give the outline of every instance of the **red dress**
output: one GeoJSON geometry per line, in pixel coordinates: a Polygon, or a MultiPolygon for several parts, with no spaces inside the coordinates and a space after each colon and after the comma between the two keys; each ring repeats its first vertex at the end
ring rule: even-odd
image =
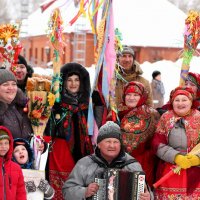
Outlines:
{"type": "Polygon", "coordinates": [[[146,176],[147,183],[148,183],[151,187],[154,181],[154,174],[156,163],[156,157],[151,149],[151,140],[153,136],[156,129],[156,124],[158,120],[159,116],[159,115],[156,110],[146,105],[143,105],[135,108],[129,109],[125,106],[121,105],[120,107],[119,105],[119,116],[121,119],[122,138],[124,146],[125,146],[125,151],[130,154],[141,164],[146,176]]]}
{"type": "MultiPolygon", "coordinates": [[[[167,199],[174,200],[178,199],[183,200],[199,200],[200,194],[200,167],[194,166],[186,170],[182,169],[180,175],[174,174],[159,186],[155,191],[155,199],[159,200],[163,200],[167,199]]],[[[172,110],[162,115],[160,120],[155,134],[153,140],[153,147],[156,154],[159,146],[164,144],[172,149],[176,150],[177,146],[173,146],[172,140],[174,134],[170,134],[177,121],[180,120],[181,117],[176,116],[172,110]],[[170,136],[170,142],[168,141],[170,136]]],[[[185,132],[187,140],[187,147],[186,152],[190,152],[200,141],[200,112],[194,109],[189,116],[183,117],[185,126],[185,132]]],[[[158,180],[161,178],[174,168],[176,166],[169,162],[163,161],[165,160],[160,160],[157,170],[156,179],[158,180]]],[[[176,137],[174,139],[177,143],[176,137]]],[[[181,140],[180,143],[181,145],[181,140]]]]}

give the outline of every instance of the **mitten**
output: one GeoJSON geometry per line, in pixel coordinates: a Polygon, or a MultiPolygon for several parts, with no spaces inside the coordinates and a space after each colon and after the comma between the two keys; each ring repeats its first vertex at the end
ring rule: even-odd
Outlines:
{"type": "Polygon", "coordinates": [[[174,162],[183,169],[186,169],[191,167],[192,166],[188,158],[186,158],[188,157],[183,155],[177,154],[175,157],[175,158],[174,162]]]}
{"type": "Polygon", "coordinates": [[[200,164],[200,158],[196,155],[194,155],[188,154],[187,157],[189,161],[191,164],[191,166],[199,166],[200,164]]]}
{"type": "Polygon", "coordinates": [[[26,189],[28,193],[31,192],[35,192],[36,191],[36,187],[34,181],[28,181],[26,182],[25,183],[26,189]]]}
{"type": "Polygon", "coordinates": [[[38,184],[38,189],[42,191],[43,193],[44,191],[44,195],[45,199],[51,199],[54,195],[55,191],[54,190],[49,184],[47,180],[41,179],[39,185],[38,184]]]}

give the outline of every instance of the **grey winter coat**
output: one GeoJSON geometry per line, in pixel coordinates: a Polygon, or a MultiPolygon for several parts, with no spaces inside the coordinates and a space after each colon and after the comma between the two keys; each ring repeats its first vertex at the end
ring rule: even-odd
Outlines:
{"type": "Polygon", "coordinates": [[[153,79],[151,83],[152,92],[154,104],[154,108],[157,109],[155,108],[160,108],[162,107],[164,103],[164,99],[165,89],[162,81],[161,81],[154,79],[153,79]]]}
{"type": "Polygon", "coordinates": [[[0,125],[7,127],[11,132],[14,139],[16,138],[20,138],[29,139],[32,132],[30,121],[28,118],[27,113],[23,112],[23,108],[25,107],[27,100],[26,96],[25,95],[21,90],[22,89],[18,89],[17,93],[15,98],[11,104],[7,104],[1,101],[0,102],[0,125]]]}
{"type": "MultiPolygon", "coordinates": [[[[91,156],[87,156],[79,160],[73,170],[64,184],[62,190],[64,199],[71,200],[85,200],[85,194],[87,186],[91,183],[94,182],[95,177],[97,177],[99,173],[100,174],[107,168],[113,168],[124,169],[124,170],[133,172],[134,171],[143,171],[141,165],[132,157],[126,153],[122,152],[121,153],[110,165],[100,156],[98,148],[97,148],[95,152],[96,153],[91,156]]],[[[153,199],[153,195],[152,198],[150,199],[153,199]]]]}

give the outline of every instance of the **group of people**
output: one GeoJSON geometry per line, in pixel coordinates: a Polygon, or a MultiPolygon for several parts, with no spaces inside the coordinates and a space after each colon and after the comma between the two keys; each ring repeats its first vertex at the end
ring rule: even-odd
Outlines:
{"type": "MultiPolygon", "coordinates": [[[[51,144],[49,152],[47,167],[47,180],[42,180],[38,187],[30,181],[24,185],[23,176],[19,168],[34,169],[33,165],[34,155],[28,144],[33,132],[27,113],[24,108],[27,103],[26,90],[26,79],[32,75],[33,71],[24,58],[19,59],[19,65],[15,74],[5,69],[0,69],[0,155],[3,172],[1,180],[3,186],[1,195],[14,199],[26,199],[26,192],[32,192],[37,188],[44,192],[45,199],[65,199],[69,200],[90,199],[98,192],[99,186],[94,179],[108,169],[118,169],[133,172],[145,172],[146,180],[144,192],[140,194],[140,200],[161,199],[198,199],[200,195],[200,179],[198,175],[200,171],[200,150],[192,151],[200,143],[200,119],[199,104],[200,78],[198,74],[189,72],[185,86],[175,88],[171,93],[168,102],[164,105],[164,87],[160,77],[160,71],[154,71],[152,75],[153,79],[151,85],[142,75],[142,70],[139,64],[135,59],[135,51],[126,45],[117,57],[116,74],[116,85],[115,94],[119,121],[112,121],[112,114],[106,106],[100,93],[95,90],[92,94],[94,117],[99,128],[96,145],[92,144],[92,139],[88,132],[87,124],[88,110],[91,90],[89,74],[83,66],[77,63],[68,63],[61,67],[61,78],[60,91],[61,101],[54,104],[44,135],[51,138],[51,144]],[[174,173],[157,188],[153,188],[153,184],[178,166],[180,174],[174,173]],[[153,102],[154,97],[160,92],[159,101],[153,102]],[[108,113],[105,118],[106,108],[108,113]]],[[[38,148],[43,152],[45,148],[45,142],[38,148]]]]}

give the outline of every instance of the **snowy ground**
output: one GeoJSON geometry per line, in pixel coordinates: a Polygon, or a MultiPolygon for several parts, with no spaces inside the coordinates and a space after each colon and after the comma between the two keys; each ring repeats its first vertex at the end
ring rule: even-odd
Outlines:
{"type": "MultiPolygon", "coordinates": [[[[167,60],[159,61],[154,63],[144,62],[141,66],[144,72],[143,76],[149,80],[151,83],[152,77],[152,72],[155,70],[157,70],[161,72],[162,81],[163,81],[165,88],[166,92],[165,97],[165,102],[168,101],[170,92],[173,89],[177,86],[179,85],[180,75],[181,67],[182,63],[182,59],[180,59],[176,62],[168,61],[167,60]]],[[[190,70],[189,71],[193,72],[200,73],[200,58],[198,57],[194,57],[191,62],[190,70]]]]}
{"type": "MultiPolygon", "coordinates": [[[[163,81],[165,88],[166,92],[165,97],[165,102],[169,101],[168,100],[170,91],[176,87],[177,86],[178,86],[180,78],[180,73],[182,62],[182,61],[180,58],[177,62],[167,61],[169,60],[164,60],[153,63],[145,62],[141,64],[141,66],[144,72],[143,76],[151,82],[152,78],[152,72],[155,70],[157,70],[161,72],[162,81],[163,81]]],[[[191,62],[190,71],[193,72],[200,73],[200,57],[193,57],[192,61],[191,62]]],[[[52,74],[52,69],[44,69],[39,67],[35,67],[34,69],[35,73],[39,74],[50,75],[52,74]]],[[[85,68],[89,71],[91,79],[91,83],[92,85],[94,80],[95,68],[93,67],[88,67],[90,68],[85,68]]]]}

